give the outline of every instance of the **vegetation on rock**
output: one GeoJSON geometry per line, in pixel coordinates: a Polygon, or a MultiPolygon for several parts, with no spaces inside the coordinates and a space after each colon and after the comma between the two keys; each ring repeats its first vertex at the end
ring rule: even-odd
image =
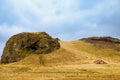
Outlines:
{"type": "Polygon", "coordinates": [[[108,37],[91,37],[87,38],[80,39],[90,43],[95,43],[96,40],[98,43],[98,41],[105,42],[117,43],[120,44],[120,40],[116,38],[108,37]]]}
{"type": "Polygon", "coordinates": [[[32,33],[28,32],[22,32],[24,33],[20,33],[13,36],[8,40],[4,49],[3,54],[1,58],[1,63],[9,63],[18,61],[22,59],[30,54],[44,54],[49,53],[55,50],[60,48],[60,45],[57,39],[54,39],[46,33],[44,32],[36,32],[32,33]]]}
{"type": "Polygon", "coordinates": [[[97,47],[102,48],[108,48],[113,49],[119,51],[120,51],[120,39],[109,37],[88,37],[90,38],[85,38],[81,39],[81,40],[92,44],[97,47]]]}

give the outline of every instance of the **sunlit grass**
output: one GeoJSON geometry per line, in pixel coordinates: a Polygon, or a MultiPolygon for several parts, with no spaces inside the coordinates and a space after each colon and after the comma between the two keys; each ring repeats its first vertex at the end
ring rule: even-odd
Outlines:
{"type": "Polygon", "coordinates": [[[0,70],[0,80],[33,80],[35,79],[44,80],[48,79],[47,80],[51,79],[56,80],[82,80],[80,79],[85,80],[119,80],[120,76],[120,67],[119,69],[120,64],[109,64],[105,65],[89,64],[72,65],[60,66],[52,66],[52,67],[36,65],[16,65],[10,64],[8,65],[0,65],[1,69],[0,70]],[[93,68],[90,68],[91,67],[93,68]]]}
{"type": "MultiPolygon", "coordinates": [[[[120,60],[120,51],[115,50],[111,48],[108,48],[106,44],[103,48],[100,48],[96,46],[89,43],[86,43],[82,41],[75,41],[74,43],[73,41],[74,47],[77,47],[75,48],[81,51],[88,52],[86,53],[92,54],[98,57],[99,58],[104,58],[112,60],[119,62],[120,60]]],[[[118,46],[119,46],[119,45],[118,44],[118,46]]]]}
{"type": "Polygon", "coordinates": [[[22,60],[21,61],[9,64],[0,64],[0,80],[119,80],[120,78],[120,63],[118,63],[120,59],[119,52],[115,50],[107,48],[99,48],[92,45],[88,43],[86,43],[82,41],[74,41],[72,42],[61,42],[61,49],[60,49],[48,54],[44,54],[39,55],[35,54],[32,54],[22,60]],[[107,64],[94,64],[93,61],[100,57],[104,59],[109,63],[107,64]],[[111,62],[108,61],[113,61],[111,62]],[[91,58],[92,57],[94,58],[91,58]]]}

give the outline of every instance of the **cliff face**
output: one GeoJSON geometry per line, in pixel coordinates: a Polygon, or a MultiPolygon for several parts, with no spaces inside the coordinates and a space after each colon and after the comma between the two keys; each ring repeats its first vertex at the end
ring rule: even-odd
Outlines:
{"type": "Polygon", "coordinates": [[[49,53],[55,50],[60,48],[60,45],[57,39],[54,39],[46,33],[44,32],[39,32],[33,33],[23,32],[25,33],[20,33],[13,36],[8,40],[4,49],[1,59],[1,63],[10,63],[18,61],[31,54],[44,54],[49,53]]]}

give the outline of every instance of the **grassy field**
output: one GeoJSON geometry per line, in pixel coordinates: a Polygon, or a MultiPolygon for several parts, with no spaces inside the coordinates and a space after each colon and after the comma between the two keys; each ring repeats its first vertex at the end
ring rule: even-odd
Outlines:
{"type": "Polygon", "coordinates": [[[54,66],[48,66],[32,65],[18,65],[10,64],[8,65],[1,65],[0,68],[0,80],[119,80],[120,78],[120,64],[108,64],[104,65],[90,64],[71,65],[54,66]]]}
{"type": "Polygon", "coordinates": [[[106,48],[99,48],[92,45],[88,43],[86,43],[82,41],[73,41],[71,42],[60,42],[61,44],[61,49],[60,49],[49,54],[45,54],[37,55],[33,54],[18,62],[9,64],[0,64],[0,80],[119,80],[120,78],[120,52],[112,49],[106,48]],[[102,59],[108,63],[109,64],[95,64],[94,61],[98,59],[102,59]]]}

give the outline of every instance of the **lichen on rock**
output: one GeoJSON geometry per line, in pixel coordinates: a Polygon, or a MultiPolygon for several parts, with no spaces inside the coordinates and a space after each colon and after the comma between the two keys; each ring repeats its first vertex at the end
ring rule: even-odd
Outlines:
{"type": "Polygon", "coordinates": [[[58,40],[53,38],[46,33],[44,32],[22,32],[24,33],[20,33],[13,36],[8,40],[4,49],[1,59],[1,63],[10,63],[18,61],[22,59],[28,55],[33,54],[46,54],[51,52],[60,48],[60,44],[59,44],[58,40]]]}

